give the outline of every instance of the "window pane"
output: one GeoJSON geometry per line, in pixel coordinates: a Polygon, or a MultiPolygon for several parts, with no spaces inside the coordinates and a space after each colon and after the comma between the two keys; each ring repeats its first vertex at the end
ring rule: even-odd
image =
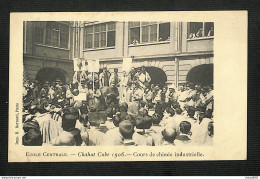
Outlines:
{"type": "Polygon", "coordinates": [[[141,42],[140,41],[140,27],[136,27],[138,28],[131,28],[129,34],[130,32],[130,39],[129,44],[133,44],[141,42]]]}
{"type": "Polygon", "coordinates": [[[94,48],[92,47],[93,41],[93,35],[91,34],[89,34],[85,36],[85,48],[94,48]]]}
{"type": "Polygon", "coordinates": [[[60,24],[60,31],[63,33],[69,33],[69,26],[62,24],[60,24]]]}
{"type": "Polygon", "coordinates": [[[46,22],[46,31],[45,44],[50,45],[51,45],[51,38],[52,24],[51,22],[46,22]]]}
{"type": "Polygon", "coordinates": [[[149,31],[149,26],[145,26],[143,27],[142,28],[142,42],[148,42],[148,37],[149,33],[148,35],[149,31]]]}
{"type": "Polygon", "coordinates": [[[95,49],[97,47],[99,47],[99,33],[95,33],[94,38],[94,45],[95,49]]]}
{"type": "Polygon", "coordinates": [[[164,24],[159,24],[159,41],[165,41],[170,39],[170,23],[162,23],[164,24]]]}
{"type": "Polygon", "coordinates": [[[110,47],[115,46],[115,31],[111,31],[107,32],[107,47],[110,47]]]}
{"type": "Polygon", "coordinates": [[[106,31],[106,24],[104,23],[105,24],[100,24],[100,31],[106,31]]]}
{"type": "Polygon", "coordinates": [[[153,25],[151,25],[150,28],[150,41],[152,42],[153,41],[157,41],[157,24],[153,25]]]}
{"type": "Polygon", "coordinates": [[[101,35],[101,47],[105,47],[106,45],[106,32],[102,32],[101,35]]]}
{"type": "Polygon", "coordinates": [[[188,38],[191,38],[202,37],[203,31],[202,33],[203,23],[201,22],[191,22],[190,25],[189,29],[188,38]]]}
{"type": "Polygon", "coordinates": [[[140,26],[140,22],[129,22],[129,27],[136,27],[140,26]]]}
{"type": "Polygon", "coordinates": [[[108,24],[108,31],[115,30],[116,26],[115,27],[115,22],[111,22],[109,23],[108,24]]]}
{"type": "Polygon", "coordinates": [[[59,46],[59,29],[56,29],[55,26],[52,30],[51,35],[51,45],[55,46],[59,46]]]}
{"type": "Polygon", "coordinates": [[[85,29],[85,34],[93,33],[93,26],[86,26],[85,29]]]}
{"type": "Polygon", "coordinates": [[[214,23],[212,22],[206,22],[204,26],[205,32],[205,34],[203,35],[208,36],[214,36],[214,23]]]}
{"type": "Polygon", "coordinates": [[[44,22],[35,22],[35,39],[36,43],[43,43],[44,34],[45,24],[44,22]]]}
{"type": "Polygon", "coordinates": [[[53,27],[52,25],[54,31],[59,31],[59,24],[57,23],[53,23],[53,27]]]}
{"type": "Polygon", "coordinates": [[[94,32],[100,32],[100,25],[95,25],[94,28],[94,32]]]}
{"type": "Polygon", "coordinates": [[[68,46],[69,34],[65,33],[61,33],[60,36],[60,46],[63,48],[68,48],[68,46]]]}

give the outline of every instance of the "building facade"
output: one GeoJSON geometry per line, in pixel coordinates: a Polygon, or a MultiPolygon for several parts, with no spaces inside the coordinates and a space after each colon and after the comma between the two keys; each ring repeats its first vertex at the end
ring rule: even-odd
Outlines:
{"type": "Polygon", "coordinates": [[[112,73],[114,68],[119,68],[119,74],[122,74],[122,64],[124,58],[132,58],[133,66],[137,68],[144,66],[150,75],[153,83],[170,83],[178,85],[191,81],[203,84],[213,84],[213,61],[214,55],[213,51],[214,37],[214,23],[210,22],[43,22],[40,26],[35,22],[27,22],[25,32],[24,64],[30,79],[39,79],[44,70],[52,69],[59,73],[63,74],[65,81],[71,80],[73,73],[73,69],[72,58],[77,58],[94,59],[99,60],[101,68],[106,66],[112,73]],[[64,24],[68,24],[68,30],[64,30],[64,24]],[[68,46],[64,42],[63,38],[68,41],[68,46]],[[67,39],[63,36],[67,34],[67,39]],[[38,26],[42,27],[42,31],[38,26]],[[49,26],[53,27],[48,29],[49,26]]]}
{"type": "Polygon", "coordinates": [[[73,72],[73,64],[71,59],[73,55],[71,49],[72,45],[73,33],[73,24],[70,22],[36,22],[28,21],[24,23],[24,30],[23,35],[24,39],[23,50],[23,55],[24,71],[27,77],[31,80],[46,81],[53,81],[57,78],[60,78],[63,82],[68,81],[72,78],[73,72]]]}

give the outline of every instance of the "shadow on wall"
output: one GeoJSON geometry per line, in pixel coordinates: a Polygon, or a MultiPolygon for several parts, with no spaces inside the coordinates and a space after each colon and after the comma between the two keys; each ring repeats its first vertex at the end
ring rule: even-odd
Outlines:
{"type": "Polygon", "coordinates": [[[213,85],[213,64],[203,64],[205,65],[200,65],[195,67],[190,70],[189,71],[187,75],[186,80],[188,82],[193,82],[195,84],[200,84],[202,86],[213,85]]]}
{"type": "Polygon", "coordinates": [[[43,82],[47,81],[52,82],[56,81],[56,79],[60,79],[64,84],[66,81],[66,72],[61,69],[57,68],[44,68],[42,69],[38,72],[36,76],[36,80],[40,81],[38,82],[43,82]]]}
{"type": "Polygon", "coordinates": [[[167,81],[167,77],[165,73],[162,69],[155,67],[145,67],[145,69],[149,74],[151,78],[151,84],[156,84],[165,85],[166,81],[167,81]]]}

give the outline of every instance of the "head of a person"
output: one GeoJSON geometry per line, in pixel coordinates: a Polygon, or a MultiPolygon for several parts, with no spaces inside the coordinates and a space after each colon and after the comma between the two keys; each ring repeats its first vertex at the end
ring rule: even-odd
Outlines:
{"type": "Polygon", "coordinates": [[[118,73],[118,68],[115,68],[114,71],[116,73],[118,73]]]}
{"type": "Polygon", "coordinates": [[[152,117],[147,115],[147,116],[144,117],[143,122],[143,128],[146,129],[150,129],[151,125],[152,127],[153,122],[152,117]]]}
{"type": "Polygon", "coordinates": [[[191,125],[190,122],[186,121],[182,121],[180,124],[180,132],[184,134],[188,134],[189,133],[191,129],[191,125]]]}
{"type": "Polygon", "coordinates": [[[201,92],[201,88],[198,84],[195,88],[195,89],[197,92],[201,92]]]}
{"type": "Polygon", "coordinates": [[[115,87],[115,83],[113,82],[111,82],[111,87],[115,87]]]}
{"type": "Polygon", "coordinates": [[[61,81],[58,77],[58,79],[56,79],[56,85],[61,85],[61,81]]]}
{"type": "Polygon", "coordinates": [[[24,132],[28,132],[31,128],[32,129],[40,130],[40,127],[38,122],[34,120],[29,120],[23,123],[23,128],[24,132]]]}
{"type": "Polygon", "coordinates": [[[113,124],[117,127],[119,127],[119,125],[122,120],[120,116],[119,115],[115,115],[114,117],[113,115],[112,121],[113,119],[113,124]]]}
{"type": "Polygon", "coordinates": [[[165,141],[172,143],[173,143],[173,142],[175,139],[177,135],[176,130],[172,128],[166,127],[168,128],[166,128],[162,131],[162,135],[165,141]]]}
{"type": "Polygon", "coordinates": [[[89,122],[90,126],[99,127],[100,126],[100,122],[96,120],[89,120],[89,122]]]}
{"type": "Polygon", "coordinates": [[[209,136],[213,136],[214,134],[214,127],[213,122],[209,122],[208,127],[208,134],[209,136]]]}
{"type": "Polygon", "coordinates": [[[124,139],[132,139],[132,138],[134,131],[134,126],[130,121],[126,120],[125,120],[121,122],[120,121],[119,127],[119,131],[121,135],[122,135],[124,139]]]}
{"type": "Polygon", "coordinates": [[[190,117],[194,117],[195,113],[195,108],[191,106],[189,106],[187,110],[188,116],[190,117]]]}
{"type": "Polygon", "coordinates": [[[156,113],[155,112],[152,116],[152,123],[155,125],[159,125],[159,124],[161,121],[163,116],[156,113]]]}
{"type": "Polygon", "coordinates": [[[103,70],[103,72],[106,72],[107,71],[107,67],[104,67],[103,70]]]}
{"type": "Polygon", "coordinates": [[[125,119],[126,120],[130,121],[135,127],[136,125],[136,120],[134,116],[130,114],[128,114],[125,119]]]}
{"type": "Polygon", "coordinates": [[[88,121],[88,114],[81,114],[79,118],[81,123],[82,123],[84,127],[87,127],[88,121]]]}
{"type": "MultiPolygon", "coordinates": [[[[79,107],[80,114],[87,114],[88,112],[88,107],[85,105],[83,105],[79,107]]],[[[82,104],[84,104],[83,101],[82,104]]]]}
{"type": "Polygon", "coordinates": [[[146,102],[142,100],[140,101],[139,102],[139,106],[140,108],[144,108],[146,104],[146,102]]]}
{"type": "Polygon", "coordinates": [[[163,92],[167,92],[167,88],[168,90],[167,86],[163,86],[162,90],[163,92]]]}
{"type": "Polygon", "coordinates": [[[38,105],[32,105],[28,108],[28,112],[33,115],[37,113],[38,111],[39,113],[39,110],[37,106],[38,105]]]}
{"type": "Polygon", "coordinates": [[[139,115],[143,117],[146,116],[148,116],[148,110],[144,108],[143,108],[139,110],[139,115]]]}
{"type": "Polygon", "coordinates": [[[86,87],[86,82],[87,81],[83,80],[81,81],[81,85],[83,88],[86,87]]]}
{"type": "Polygon", "coordinates": [[[74,96],[78,96],[79,94],[79,90],[78,89],[74,89],[72,92],[72,93],[74,96]]]}
{"type": "Polygon", "coordinates": [[[29,130],[28,130],[22,138],[22,144],[25,146],[41,146],[43,142],[43,137],[42,139],[41,131],[37,129],[31,129],[29,130]]]}
{"type": "Polygon", "coordinates": [[[174,92],[175,90],[175,88],[171,85],[169,88],[169,92],[174,92]]]}
{"type": "Polygon", "coordinates": [[[136,128],[139,129],[144,129],[144,117],[140,116],[137,116],[135,122],[136,120],[136,128]]]}
{"type": "Polygon", "coordinates": [[[76,121],[79,117],[79,113],[77,109],[73,107],[69,107],[64,109],[63,108],[62,115],[62,127],[64,131],[67,131],[71,129],[75,128],[76,121]]]}
{"type": "Polygon", "coordinates": [[[171,117],[172,117],[176,114],[175,113],[174,109],[170,108],[167,108],[165,111],[164,115],[171,117]]]}
{"type": "Polygon", "coordinates": [[[128,104],[125,102],[121,103],[119,106],[120,112],[127,112],[128,110],[128,104]]]}
{"type": "Polygon", "coordinates": [[[181,108],[177,108],[176,107],[175,112],[177,115],[181,115],[182,113],[182,109],[181,108]]]}
{"type": "Polygon", "coordinates": [[[45,81],[45,84],[48,88],[50,85],[49,81],[45,81]]]}

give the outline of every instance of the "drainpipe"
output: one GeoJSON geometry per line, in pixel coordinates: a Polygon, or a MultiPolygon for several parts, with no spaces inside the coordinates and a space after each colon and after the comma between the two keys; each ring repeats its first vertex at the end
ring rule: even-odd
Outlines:
{"type": "Polygon", "coordinates": [[[175,59],[175,85],[178,90],[179,76],[179,60],[176,56],[175,59]]]}

